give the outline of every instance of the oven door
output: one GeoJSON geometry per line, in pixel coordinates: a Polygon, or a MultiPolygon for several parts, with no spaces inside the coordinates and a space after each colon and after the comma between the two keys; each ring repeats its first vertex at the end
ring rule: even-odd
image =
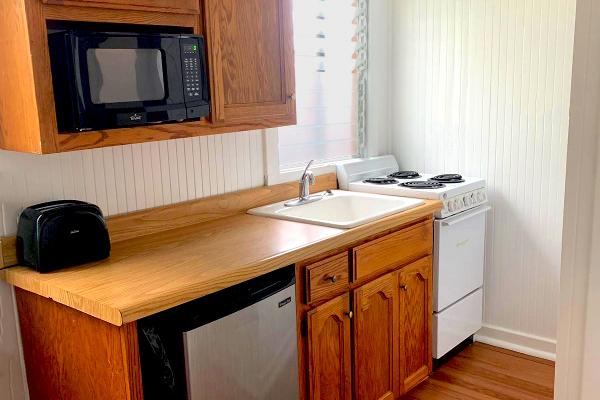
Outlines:
{"type": "Polygon", "coordinates": [[[490,207],[479,207],[448,218],[435,221],[434,234],[434,311],[439,312],[466,296],[483,285],[485,253],[486,214],[490,207]]]}
{"type": "Polygon", "coordinates": [[[171,35],[92,33],[75,33],[74,46],[80,129],[96,129],[185,119],[186,115],[181,66],[180,43],[178,35],[171,35]]]}

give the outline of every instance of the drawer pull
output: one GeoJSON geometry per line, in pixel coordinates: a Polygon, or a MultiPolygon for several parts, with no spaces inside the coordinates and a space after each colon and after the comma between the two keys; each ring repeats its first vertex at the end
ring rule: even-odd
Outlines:
{"type": "Polygon", "coordinates": [[[337,294],[342,290],[349,285],[349,266],[348,253],[346,252],[328,258],[310,265],[306,266],[306,298],[307,304],[313,303],[330,298],[337,294]]]}
{"type": "Polygon", "coordinates": [[[408,286],[406,285],[401,285],[400,288],[405,291],[409,290],[408,289],[408,286]]]}

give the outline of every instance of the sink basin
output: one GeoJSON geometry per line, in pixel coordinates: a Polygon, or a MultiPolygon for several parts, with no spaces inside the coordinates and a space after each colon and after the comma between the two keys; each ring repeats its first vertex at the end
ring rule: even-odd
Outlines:
{"type": "Polygon", "coordinates": [[[393,214],[401,212],[424,204],[423,200],[410,198],[334,190],[329,194],[325,193],[322,199],[314,202],[292,207],[285,206],[285,201],[249,210],[248,214],[307,223],[337,228],[347,229],[362,225],[393,214]]]}

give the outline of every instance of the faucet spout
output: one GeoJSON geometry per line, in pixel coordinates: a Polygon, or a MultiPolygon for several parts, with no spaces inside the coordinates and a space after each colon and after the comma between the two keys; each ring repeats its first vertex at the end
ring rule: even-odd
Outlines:
{"type": "Polygon", "coordinates": [[[313,173],[309,169],[312,164],[313,164],[314,160],[311,160],[306,166],[302,175],[299,181],[299,192],[298,199],[285,203],[285,206],[296,206],[312,202],[319,200],[323,197],[322,195],[314,196],[310,196],[310,186],[315,183],[315,177],[313,173]]]}

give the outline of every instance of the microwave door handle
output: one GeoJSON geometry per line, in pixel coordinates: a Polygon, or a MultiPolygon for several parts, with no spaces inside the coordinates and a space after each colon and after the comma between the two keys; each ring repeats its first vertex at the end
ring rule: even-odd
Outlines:
{"type": "Polygon", "coordinates": [[[488,212],[492,208],[489,206],[487,206],[473,212],[469,213],[465,215],[461,215],[460,218],[450,218],[450,220],[446,221],[442,221],[442,225],[445,226],[451,226],[464,221],[474,216],[484,213],[488,212]]]}

